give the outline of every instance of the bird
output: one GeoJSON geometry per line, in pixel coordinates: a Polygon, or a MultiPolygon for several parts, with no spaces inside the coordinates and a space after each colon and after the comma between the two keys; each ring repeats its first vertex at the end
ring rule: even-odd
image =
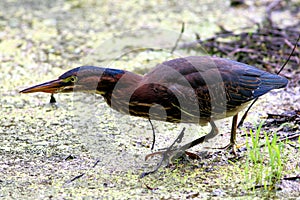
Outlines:
{"type": "Polygon", "coordinates": [[[176,58],[159,64],[143,76],[126,70],[92,66],[82,66],[69,70],[54,80],[33,86],[20,91],[22,93],[44,92],[53,94],[58,93],[80,92],[93,93],[102,95],[107,104],[113,109],[124,114],[155,120],[163,121],[173,123],[189,123],[198,124],[202,126],[209,124],[211,125],[211,129],[209,133],[182,146],[180,150],[184,151],[187,149],[211,139],[217,135],[219,131],[214,121],[233,116],[230,140],[229,145],[233,147],[236,145],[236,137],[238,113],[246,107],[253,100],[267,93],[271,90],[285,87],[289,81],[284,77],[274,74],[268,72],[246,64],[228,59],[214,56],[190,56],[176,58]]]}

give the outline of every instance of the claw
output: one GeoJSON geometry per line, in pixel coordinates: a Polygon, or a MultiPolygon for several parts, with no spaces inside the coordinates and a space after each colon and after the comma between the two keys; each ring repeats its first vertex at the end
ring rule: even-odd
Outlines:
{"type": "Polygon", "coordinates": [[[149,158],[159,154],[159,155],[163,155],[164,152],[163,151],[160,151],[156,152],[149,154],[145,156],[145,160],[146,162],[149,158]]]}
{"type": "Polygon", "coordinates": [[[232,148],[232,152],[235,156],[239,155],[237,153],[237,149],[238,149],[245,145],[245,143],[237,144],[233,143],[229,143],[229,144],[223,147],[218,148],[214,148],[214,149],[218,149],[227,150],[231,148],[232,148]]]}

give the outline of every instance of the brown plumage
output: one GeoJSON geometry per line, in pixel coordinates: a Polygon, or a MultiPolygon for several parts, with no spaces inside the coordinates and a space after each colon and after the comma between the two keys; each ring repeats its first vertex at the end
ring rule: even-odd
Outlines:
{"type": "MultiPolygon", "coordinates": [[[[273,74],[267,72],[245,64],[230,60],[216,57],[202,56],[194,56],[192,57],[181,58],[170,60],[158,65],[154,69],[144,76],[138,75],[124,70],[104,68],[89,66],[84,66],[73,69],[63,74],[56,80],[48,82],[22,90],[21,93],[42,92],[54,93],[75,92],[94,92],[102,95],[108,104],[114,109],[120,112],[136,116],[175,123],[195,123],[203,125],[209,122],[212,126],[212,131],[205,137],[209,139],[216,135],[218,131],[214,123],[215,120],[221,119],[232,116],[237,120],[237,114],[241,110],[252,100],[274,89],[285,87],[288,82],[286,78],[273,74]]],[[[206,138],[202,137],[184,146],[183,150],[202,142],[206,138]]],[[[235,142],[236,127],[232,128],[231,144],[235,142]]]]}

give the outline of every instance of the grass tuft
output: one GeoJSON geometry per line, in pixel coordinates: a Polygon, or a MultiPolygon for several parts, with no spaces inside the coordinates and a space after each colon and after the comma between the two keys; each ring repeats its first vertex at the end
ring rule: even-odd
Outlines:
{"type": "Polygon", "coordinates": [[[284,153],[284,144],[278,140],[278,137],[275,133],[272,139],[270,137],[266,132],[263,133],[265,140],[265,145],[261,141],[261,132],[262,122],[254,133],[250,129],[250,135],[251,145],[247,136],[246,145],[248,152],[248,156],[244,167],[245,171],[245,175],[246,187],[252,189],[258,188],[263,188],[266,190],[273,190],[276,186],[276,184],[280,182],[283,175],[282,174],[284,166],[284,162],[281,155],[284,153]],[[264,146],[266,148],[261,148],[264,146]]]}

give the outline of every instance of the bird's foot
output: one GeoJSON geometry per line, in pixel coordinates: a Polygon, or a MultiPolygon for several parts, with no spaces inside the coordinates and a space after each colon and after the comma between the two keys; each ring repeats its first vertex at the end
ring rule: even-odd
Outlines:
{"type": "Polygon", "coordinates": [[[228,150],[232,149],[232,154],[233,152],[234,156],[237,156],[236,148],[236,144],[234,143],[230,143],[224,147],[219,148],[219,149],[228,150]]]}
{"type": "Polygon", "coordinates": [[[239,155],[237,154],[237,150],[243,146],[244,144],[245,146],[245,143],[239,144],[234,143],[230,142],[229,144],[224,147],[218,148],[215,149],[229,150],[232,149],[232,152],[234,155],[235,156],[239,155]]]}
{"type": "Polygon", "coordinates": [[[175,149],[171,150],[167,148],[166,150],[162,151],[155,152],[147,155],[145,157],[146,162],[149,158],[150,158],[154,156],[159,155],[161,156],[161,160],[160,161],[154,170],[147,172],[143,172],[140,177],[142,178],[150,174],[154,173],[162,166],[163,162],[164,162],[168,163],[166,164],[167,166],[171,164],[171,163],[175,163],[179,161],[186,161],[189,159],[187,158],[195,159],[199,159],[200,157],[196,154],[186,151],[184,151],[184,152],[179,149],[175,149]]]}
{"type": "Polygon", "coordinates": [[[199,139],[192,142],[182,146],[179,148],[174,145],[177,143],[181,143],[182,139],[184,135],[185,128],[184,127],[178,136],[175,140],[168,148],[162,149],[164,151],[160,151],[149,154],[145,157],[145,160],[147,160],[151,157],[155,156],[156,155],[161,155],[162,158],[161,159],[157,166],[153,171],[147,172],[142,173],[141,178],[153,173],[154,173],[160,168],[164,161],[165,163],[166,161],[167,165],[172,162],[179,159],[180,160],[187,160],[186,157],[187,154],[189,157],[200,158],[197,155],[186,151],[189,147],[193,146],[193,143],[197,142],[197,144],[199,143],[198,140],[200,140],[202,143],[204,137],[202,137],[199,139]]]}
{"type": "Polygon", "coordinates": [[[151,157],[155,156],[156,155],[161,155],[161,159],[157,166],[156,166],[154,170],[147,172],[143,172],[140,177],[141,178],[142,178],[150,174],[152,174],[156,172],[162,165],[165,160],[168,164],[169,163],[169,159],[170,155],[167,155],[171,152],[168,150],[164,151],[160,151],[156,152],[146,155],[145,160],[147,160],[151,157]]]}
{"type": "MultiPolygon", "coordinates": [[[[182,158],[186,158],[186,156],[190,158],[191,159],[200,159],[200,156],[196,154],[191,152],[185,151],[184,154],[179,155],[181,154],[178,152],[177,152],[170,156],[170,160],[172,161],[176,159],[182,158]]],[[[150,158],[156,155],[161,155],[162,157],[165,151],[159,151],[157,152],[156,152],[149,154],[145,156],[145,161],[146,161],[150,158]]]]}

